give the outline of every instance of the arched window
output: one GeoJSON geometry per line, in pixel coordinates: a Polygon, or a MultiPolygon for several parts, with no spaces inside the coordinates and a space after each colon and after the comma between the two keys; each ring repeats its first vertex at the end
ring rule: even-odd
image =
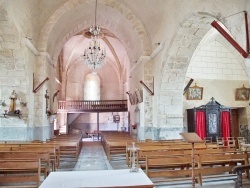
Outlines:
{"type": "Polygon", "coordinates": [[[84,86],[84,100],[100,100],[100,79],[98,75],[97,74],[93,74],[91,73],[87,75],[85,79],[84,86]]]}

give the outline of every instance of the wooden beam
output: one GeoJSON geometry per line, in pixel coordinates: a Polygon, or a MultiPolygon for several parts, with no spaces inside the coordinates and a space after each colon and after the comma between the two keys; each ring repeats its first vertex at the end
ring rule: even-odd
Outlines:
{"type": "Polygon", "coordinates": [[[218,23],[214,20],[211,24],[214,28],[218,30],[227,41],[228,39],[228,43],[229,41],[239,53],[245,58],[249,57],[248,56],[248,52],[247,52],[232,38],[218,23]]]}
{"type": "Polygon", "coordinates": [[[48,76],[47,78],[44,78],[46,79],[42,82],[34,89],[34,72],[33,75],[33,92],[36,93],[45,82],[49,80],[48,76]]]}
{"type": "Polygon", "coordinates": [[[141,79],[140,82],[143,86],[150,94],[150,95],[154,95],[154,76],[153,79],[153,92],[141,79]]]}
{"type": "Polygon", "coordinates": [[[194,80],[191,78],[188,83],[184,89],[183,96],[185,94],[187,90],[190,86],[194,80]]]}
{"type": "Polygon", "coordinates": [[[245,22],[246,34],[246,50],[248,54],[249,52],[249,37],[248,24],[248,20],[247,13],[248,12],[244,11],[245,18],[245,22]]]}

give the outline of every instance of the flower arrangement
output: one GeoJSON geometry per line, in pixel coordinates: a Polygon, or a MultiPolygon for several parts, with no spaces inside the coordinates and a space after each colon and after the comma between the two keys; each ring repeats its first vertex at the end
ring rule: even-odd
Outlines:
{"type": "Polygon", "coordinates": [[[47,110],[46,113],[48,116],[52,115],[54,113],[53,109],[49,109],[51,110],[47,110]]]}
{"type": "Polygon", "coordinates": [[[137,124],[132,124],[132,128],[135,129],[137,128],[137,124]]]}
{"type": "Polygon", "coordinates": [[[49,117],[52,113],[51,110],[47,110],[46,113],[49,117]]]}
{"type": "Polygon", "coordinates": [[[1,105],[5,107],[6,106],[7,106],[5,102],[5,100],[1,102],[1,105]]]}

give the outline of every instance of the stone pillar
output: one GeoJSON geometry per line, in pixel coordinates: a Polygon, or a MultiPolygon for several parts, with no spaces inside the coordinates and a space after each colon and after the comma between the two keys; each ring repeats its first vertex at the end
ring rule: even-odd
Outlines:
{"type": "MultiPolygon", "coordinates": [[[[59,129],[61,134],[67,134],[68,130],[67,123],[67,113],[59,113],[57,117],[57,126],[59,129]]],[[[60,96],[59,95],[59,100],[66,100],[67,84],[67,73],[68,72],[64,71],[62,72],[61,73],[61,79],[62,77],[61,84],[61,91],[63,92],[59,92],[60,96]]]]}
{"type": "MultiPolygon", "coordinates": [[[[245,62],[246,70],[248,77],[248,78],[249,80],[250,79],[250,58],[248,56],[246,59],[245,57],[245,62]]],[[[250,106],[247,106],[246,108],[246,112],[247,120],[248,130],[250,130],[250,106]]],[[[247,140],[249,141],[250,139],[248,136],[247,140]]],[[[250,84],[250,80],[247,81],[249,81],[250,84]]]]}
{"type": "MultiPolygon", "coordinates": [[[[36,64],[36,68],[34,74],[34,89],[38,88],[37,89],[34,95],[34,126],[36,127],[34,131],[34,139],[44,140],[49,139],[50,139],[53,134],[53,127],[50,123],[50,120],[46,112],[46,100],[45,95],[47,90],[48,92],[48,96],[51,97],[51,91],[49,82],[52,80],[46,81],[45,80],[48,76],[49,78],[48,71],[49,67],[47,66],[50,66],[46,59],[46,57],[42,56],[38,56],[35,58],[36,64]],[[45,83],[44,84],[37,88],[43,81],[45,83]]],[[[48,108],[50,108],[50,103],[48,99],[48,108]]]]}

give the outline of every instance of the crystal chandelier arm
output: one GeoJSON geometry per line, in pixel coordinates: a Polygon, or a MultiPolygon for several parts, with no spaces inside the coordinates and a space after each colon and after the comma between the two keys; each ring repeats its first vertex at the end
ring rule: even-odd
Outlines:
{"type": "Polygon", "coordinates": [[[99,36],[101,29],[99,25],[96,25],[97,9],[97,0],[96,0],[95,9],[95,21],[94,26],[92,25],[89,30],[91,34],[91,40],[89,44],[89,47],[85,49],[83,57],[84,60],[86,65],[91,69],[95,69],[93,70],[100,68],[105,64],[106,60],[106,51],[105,49],[103,50],[100,45],[99,36]]]}

